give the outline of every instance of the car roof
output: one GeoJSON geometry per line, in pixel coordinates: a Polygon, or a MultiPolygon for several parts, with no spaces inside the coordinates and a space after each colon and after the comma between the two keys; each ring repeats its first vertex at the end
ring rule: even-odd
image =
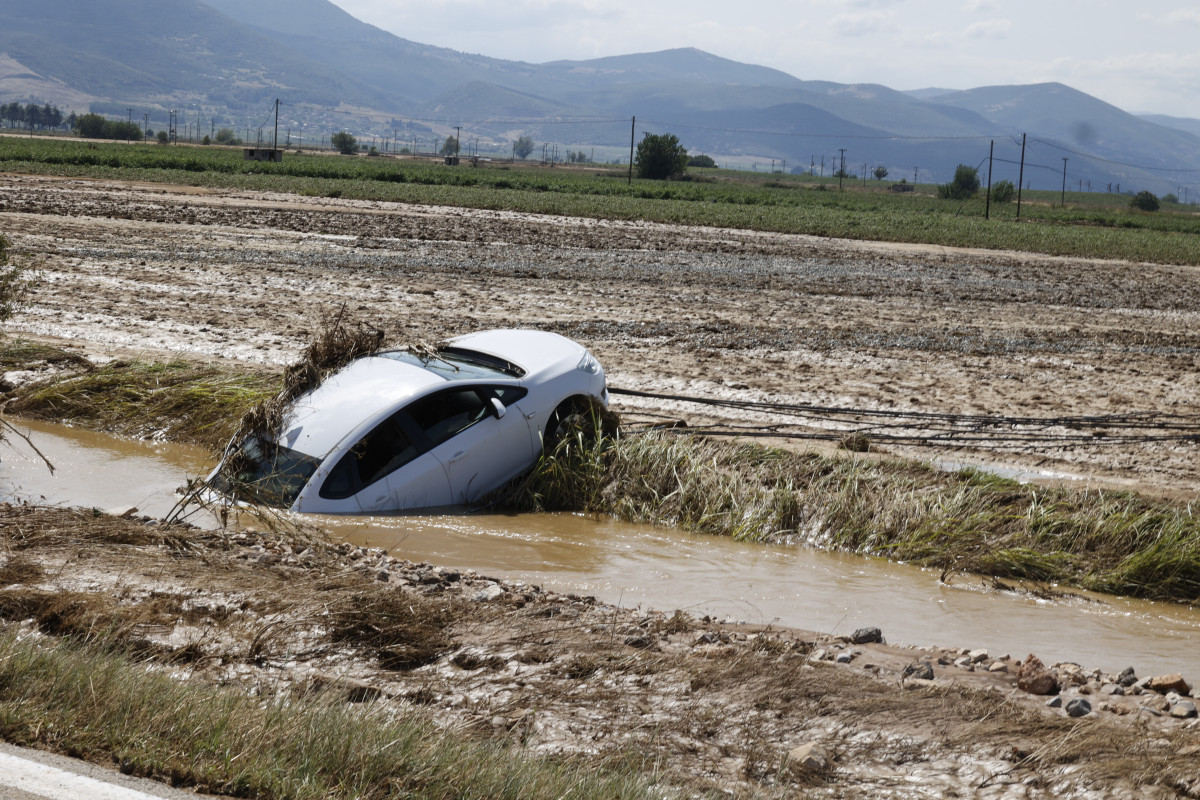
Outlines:
{"type": "Polygon", "coordinates": [[[376,420],[409,399],[422,394],[431,387],[449,383],[446,378],[414,364],[382,356],[368,356],[356,360],[323,381],[316,389],[294,400],[281,428],[280,443],[307,455],[323,458],[341,441],[364,422],[376,420]]]}

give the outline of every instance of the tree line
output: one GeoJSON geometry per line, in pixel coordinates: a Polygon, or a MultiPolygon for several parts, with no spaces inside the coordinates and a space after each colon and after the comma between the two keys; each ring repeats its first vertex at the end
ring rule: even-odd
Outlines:
{"type": "Polygon", "coordinates": [[[24,105],[17,101],[0,105],[0,119],[10,128],[23,128],[35,130],[74,129],[77,119],[74,112],[65,117],[57,107],[49,103],[42,105],[31,103],[24,105]]]}

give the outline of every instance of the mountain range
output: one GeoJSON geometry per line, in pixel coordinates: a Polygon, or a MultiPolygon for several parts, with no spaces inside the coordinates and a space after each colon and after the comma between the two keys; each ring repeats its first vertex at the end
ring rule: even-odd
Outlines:
{"type": "Polygon", "coordinates": [[[482,150],[502,150],[520,134],[566,149],[590,148],[603,158],[627,157],[633,117],[640,133],[671,131],[694,153],[710,154],[720,162],[748,167],[831,172],[843,153],[847,172],[857,175],[883,164],[894,178],[947,181],[959,162],[979,167],[985,179],[991,151],[993,178],[1017,181],[1023,133],[1026,141],[1024,181],[1034,188],[1059,188],[1065,179],[1071,189],[1182,192],[1200,167],[1200,121],[1163,116],[1138,117],[1062,84],[984,87],[963,91],[930,88],[905,93],[880,85],[803,80],[777,70],[728,60],[693,48],[538,64],[491,58],[413,42],[360,21],[325,0],[7,0],[0,7],[0,100],[52,102],[72,110],[143,117],[164,125],[170,109],[237,129],[261,127],[278,97],[282,102],[281,126],[303,128],[310,138],[348,129],[358,137],[432,143],[461,125],[463,143],[478,141],[482,150]]]}

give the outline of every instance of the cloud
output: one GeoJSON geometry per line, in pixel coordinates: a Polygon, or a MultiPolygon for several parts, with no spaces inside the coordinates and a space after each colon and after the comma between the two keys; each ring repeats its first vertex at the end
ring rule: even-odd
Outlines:
{"type": "Polygon", "coordinates": [[[1005,19],[992,19],[968,25],[963,34],[969,38],[1003,38],[1012,28],[1012,21],[1005,19]]]}
{"type": "Polygon", "coordinates": [[[834,17],[830,22],[831,27],[841,35],[851,37],[864,36],[891,29],[894,25],[894,16],[891,12],[881,11],[843,14],[834,17]]]}
{"type": "Polygon", "coordinates": [[[1173,11],[1165,15],[1164,19],[1167,23],[1174,24],[1182,23],[1189,24],[1200,25],[1200,10],[1189,8],[1181,8],[1173,11]]]}

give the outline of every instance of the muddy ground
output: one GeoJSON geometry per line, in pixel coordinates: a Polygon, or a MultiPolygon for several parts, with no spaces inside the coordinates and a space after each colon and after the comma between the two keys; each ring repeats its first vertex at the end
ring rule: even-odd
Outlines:
{"type": "MultiPolygon", "coordinates": [[[[629,222],[611,222],[286,195],[10,176],[0,184],[0,220],[18,249],[41,261],[44,279],[32,308],[11,325],[16,330],[67,340],[95,352],[173,352],[278,364],[291,361],[319,319],[344,305],[357,318],[382,326],[395,342],[430,339],[486,327],[528,326],[559,331],[586,343],[607,367],[611,386],[667,393],[870,409],[1006,416],[1051,417],[1149,412],[1191,415],[1193,438],[1200,416],[1200,268],[1096,261],[629,222]]],[[[1196,442],[1116,443],[1110,435],[1092,443],[975,449],[884,447],[902,455],[1023,467],[1194,497],[1196,442]]],[[[697,424],[712,421],[699,406],[618,398],[618,409],[648,409],[697,424]]],[[[782,420],[726,411],[723,421],[755,426],[782,420]]]]}
{"type": "MultiPolygon", "coordinates": [[[[274,365],[292,360],[320,319],[344,305],[356,318],[381,325],[396,342],[427,340],[484,327],[529,326],[559,331],[586,343],[606,366],[612,386],[651,391],[868,408],[1031,416],[1200,412],[1200,269],[864,243],[724,230],[564,219],[508,213],[7,175],[0,185],[0,224],[20,257],[37,260],[42,278],[31,305],[9,328],[78,347],[93,356],[167,353],[274,365]]],[[[147,576],[170,575],[171,591],[194,592],[204,608],[230,604],[215,594],[267,578],[295,586],[336,568],[410,592],[449,591],[490,612],[464,617],[449,651],[417,669],[385,669],[375,653],[353,658],[316,647],[309,662],[279,657],[206,656],[196,674],[257,685],[299,686],[318,673],[374,686],[389,702],[429,704],[466,731],[519,738],[537,752],[603,753],[624,747],[649,751],[702,790],[829,796],[1097,797],[1166,796],[1191,791],[1177,776],[1200,773],[1195,722],[1171,720],[1149,697],[1096,701],[1097,713],[1074,722],[1014,686],[1017,653],[996,673],[953,666],[960,653],[923,653],[864,645],[848,666],[828,663],[854,646],[796,632],[735,631],[693,620],[678,623],[535,591],[470,576],[427,581],[436,569],[389,562],[378,554],[342,553],[306,565],[286,545],[253,537],[220,545],[221,558],[190,560],[188,569],[146,544],[147,576]],[[832,763],[812,774],[780,770],[783,753],[812,740],[827,748],[832,763]],[[904,667],[925,659],[934,663],[934,685],[900,680],[904,667]]],[[[960,451],[889,448],[903,455],[1016,465],[1180,496],[1195,496],[1195,442],[1159,442],[960,451]]],[[[683,417],[691,423],[762,424],[751,416],[704,417],[694,406],[617,398],[617,408],[636,418],[683,417]]],[[[113,595],[104,567],[130,556],[89,547],[98,563],[73,589],[113,595]]],[[[118,594],[134,603],[163,588],[135,580],[118,594]]],[[[63,575],[52,560],[77,563],[84,555],[47,552],[41,575],[63,575]]],[[[1069,693],[1098,692],[1107,677],[1084,673],[1069,693]]],[[[189,632],[172,624],[160,638],[171,647],[187,647],[189,632]]],[[[250,643],[273,617],[249,619],[250,643]]]]}

